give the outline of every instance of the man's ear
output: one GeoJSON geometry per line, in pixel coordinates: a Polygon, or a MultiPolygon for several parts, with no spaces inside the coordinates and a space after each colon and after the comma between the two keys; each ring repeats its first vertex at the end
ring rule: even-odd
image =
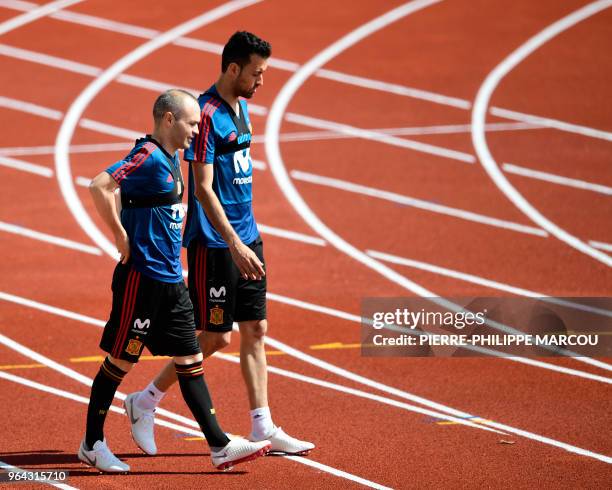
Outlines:
{"type": "Polygon", "coordinates": [[[240,66],[236,63],[233,62],[229,64],[228,69],[230,71],[230,75],[235,79],[237,78],[240,72],[240,66]]]}

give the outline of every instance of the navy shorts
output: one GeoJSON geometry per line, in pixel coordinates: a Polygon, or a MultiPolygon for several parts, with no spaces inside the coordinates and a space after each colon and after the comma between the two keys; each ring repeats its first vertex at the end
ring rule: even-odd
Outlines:
{"type": "MultiPolygon", "coordinates": [[[[226,332],[231,331],[233,322],[260,320],[266,319],[266,292],[267,284],[265,275],[261,280],[247,280],[242,277],[232,258],[228,248],[207,248],[195,240],[188,245],[189,293],[194,306],[196,329],[214,332],[226,332]]],[[[258,237],[254,242],[248,245],[256,254],[265,267],[262,239],[258,237]]]]}
{"type": "Polygon", "coordinates": [[[112,357],[136,363],[145,345],[153,355],[182,356],[194,355],[201,352],[196,336],[193,309],[185,283],[181,281],[177,283],[167,283],[154,280],[136,271],[130,263],[124,265],[120,263],[115,268],[112,282],[113,302],[110,317],[105,327],[100,344],[101,349],[109,353],[112,357]]]}

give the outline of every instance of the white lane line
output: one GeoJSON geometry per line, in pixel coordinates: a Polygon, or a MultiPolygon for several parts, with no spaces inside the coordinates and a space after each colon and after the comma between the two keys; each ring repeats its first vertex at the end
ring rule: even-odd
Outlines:
{"type": "Polygon", "coordinates": [[[505,163],[501,166],[504,172],[556,184],[599,193],[606,195],[612,195],[612,187],[563,176],[515,165],[509,163],[505,163]]]}
{"type": "MultiPolygon", "coordinates": [[[[16,99],[0,96],[0,106],[8,109],[32,114],[37,116],[55,120],[61,120],[64,116],[62,112],[38,105],[16,99]]],[[[93,131],[118,137],[131,140],[141,137],[142,133],[112,125],[84,118],[79,121],[79,127],[93,131]]]]}
{"type": "Polygon", "coordinates": [[[63,116],[62,112],[24,101],[6,97],[0,95],[0,107],[30,114],[54,120],[61,120],[63,116]]]}
{"type": "Polygon", "coordinates": [[[515,295],[542,299],[544,301],[591,313],[608,317],[612,317],[612,311],[594,307],[587,305],[549,296],[545,294],[513,286],[474,275],[434,265],[428,263],[373,250],[366,250],[366,253],[374,258],[395,264],[410,267],[459,280],[510,293],[515,295]]]}
{"type": "MultiPolygon", "coordinates": [[[[0,379],[4,379],[40,391],[51,394],[87,405],[89,404],[89,399],[68,391],[56,388],[18,376],[0,371],[0,379]]],[[[289,456],[283,456],[283,458],[308,466],[314,467],[320,470],[361,484],[376,489],[386,489],[390,488],[355,475],[306,458],[289,456]]],[[[204,434],[199,430],[195,430],[189,427],[183,426],[165,421],[156,417],[153,422],[160,426],[174,430],[182,434],[189,434],[195,436],[204,437],[204,434]]],[[[111,404],[109,411],[125,416],[125,410],[111,404]]],[[[73,489],[70,486],[59,484],[57,488],[73,489]]],[[[4,464],[0,460],[0,465],[4,464]]]]}
{"type": "Polygon", "coordinates": [[[256,4],[260,0],[233,0],[204,13],[167,31],[142,45],[125,55],[94,79],[79,95],[71,105],[64,118],[56,139],[55,163],[57,180],[64,199],[71,213],[90,238],[113,258],[119,258],[115,247],[99,229],[88,214],[80,200],[75,188],[70,166],[69,147],[76,127],[84,111],[97,94],[113,80],[132,65],[181,36],[210,23],[235,12],[240,9],[256,4]]]}
{"type": "Polygon", "coordinates": [[[359,128],[352,126],[293,113],[287,113],[285,119],[290,122],[301,125],[315,128],[329,130],[357,138],[361,138],[376,142],[413,150],[442,157],[460,161],[466,163],[475,163],[475,157],[469,154],[403,138],[399,138],[386,134],[359,128]]]}
{"type": "Polygon", "coordinates": [[[325,246],[326,244],[324,240],[318,237],[313,237],[313,236],[287,230],[279,228],[269,226],[258,223],[257,226],[262,233],[266,234],[296,241],[312,245],[319,246],[325,246]]]}
{"type": "Polygon", "coordinates": [[[612,252],[612,244],[598,241],[589,241],[589,243],[592,247],[597,248],[598,248],[605,251],[612,252]]]}
{"type": "Polygon", "coordinates": [[[20,226],[0,221],[0,231],[11,233],[51,244],[62,247],[94,255],[101,256],[102,252],[99,248],[64,238],[40,232],[20,226]]]}
{"type": "Polygon", "coordinates": [[[0,165],[6,167],[25,172],[45,177],[50,178],[52,177],[54,173],[52,169],[44,166],[32,163],[6,156],[0,155],[0,165]]]}
{"type": "MultiPolygon", "coordinates": [[[[566,451],[596,459],[608,463],[612,463],[612,458],[547,437],[493,421],[487,420],[480,423],[497,429],[566,450],[566,451]]],[[[41,355],[5,336],[0,333],[0,342],[10,348],[82,383],[91,386],[92,380],[69,368],[41,355]]],[[[267,341],[272,347],[277,348],[300,358],[311,358],[313,364],[321,366],[329,365],[326,369],[330,366],[337,372],[351,375],[351,379],[358,381],[361,377],[336,367],[325,362],[296,350],[281,342],[268,338],[267,341]]],[[[456,421],[464,425],[475,425],[475,429],[481,427],[459,417],[456,421]]],[[[291,372],[293,379],[301,379],[302,376],[291,372]]],[[[441,406],[445,411],[449,412],[448,407],[441,406]]],[[[397,395],[402,396],[404,392],[398,391],[397,395]]],[[[421,399],[429,404],[432,404],[429,400],[421,399]]],[[[236,359],[232,358],[232,362],[240,362],[236,359]]],[[[277,369],[279,375],[284,370],[277,369]]],[[[118,393],[124,399],[126,395],[118,393]]],[[[173,415],[172,412],[164,411],[173,415]]],[[[449,419],[448,415],[443,418],[449,419]]],[[[159,413],[163,411],[158,408],[159,413]]]]}
{"type": "Polygon", "coordinates": [[[130,140],[134,140],[143,136],[142,132],[140,132],[100,122],[85,118],[84,118],[79,121],[78,125],[82,128],[101,133],[111,135],[130,140]]]}
{"type": "Polygon", "coordinates": [[[602,139],[608,141],[612,141],[612,133],[584,126],[573,124],[554,119],[542,117],[496,107],[491,107],[490,114],[499,117],[512,120],[521,121],[526,123],[539,125],[558,130],[577,134],[593,138],[602,139]]]}
{"type": "MultiPolygon", "coordinates": [[[[87,405],[89,404],[89,398],[64,390],[45,385],[26,378],[2,371],[0,371],[0,377],[13,382],[24,385],[37,390],[71,400],[87,405]]],[[[155,424],[181,432],[196,436],[204,437],[201,431],[192,429],[193,428],[178,425],[165,420],[156,418],[154,421],[155,424]]],[[[108,410],[125,416],[125,410],[112,404],[108,410]]],[[[114,397],[120,400],[124,400],[126,395],[120,393],[114,397]]],[[[91,378],[86,386],[91,386],[91,378]]]]}
{"type": "MultiPolygon", "coordinates": [[[[468,416],[457,417],[438,411],[430,410],[422,407],[397,401],[393,399],[351,388],[345,386],[315,378],[272,366],[267,366],[268,371],[291,379],[321,387],[362,398],[370,400],[412,412],[436,418],[440,418],[465,426],[481,430],[489,430],[473,420],[480,417],[468,416]]],[[[227,355],[217,352],[215,356],[227,361],[239,364],[241,360],[237,357],[227,355]]],[[[506,434],[500,431],[494,431],[497,433],[506,434]]],[[[235,323],[235,330],[238,330],[235,323]]]]}
{"type": "Polygon", "coordinates": [[[295,170],[291,172],[291,177],[297,180],[310,183],[334,188],[350,192],[369,196],[428,211],[478,223],[532,235],[546,237],[547,233],[543,230],[534,227],[492,217],[415,198],[342,180],[295,170]]]}
{"type": "MultiPolygon", "coordinates": [[[[91,317],[60,308],[55,307],[29,299],[0,291],[0,299],[9,302],[55,315],[103,328],[106,322],[91,317]]],[[[357,324],[361,324],[362,320],[360,316],[332,308],[322,306],[268,292],[266,297],[270,300],[345,320],[357,324]]],[[[612,379],[586,372],[522,357],[511,357],[499,356],[503,359],[535,367],[608,384],[612,384],[612,379]]],[[[318,363],[317,366],[343,377],[343,373],[338,371],[335,366],[312,357],[304,359],[301,352],[294,349],[289,355],[299,353],[299,359],[310,364],[311,359],[316,359],[318,363]]],[[[386,392],[411,401],[416,401],[411,394],[377,383],[374,387],[381,391],[386,392]]],[[[351,372],[352,380],[368,386],[376,382],[363,377],[356,377],[351,372]]],[[[466,418],[472,418],[469,414],[457,411],[451,414],[466,418]]],[[[491,355],[499,355],[495,351],[488,349],[479,349],[491,355]]],[[[192,423],[188,418],[181,419],[173,418],[187,424],[192,423]]],[[[444,412],[449,412],[437,406],[436,408],[444,412]]],[[[282,350],[283,345],[278,345],[282,350]]]]}
{"type": "MultiPolygon", "coordinates": [[[[97,77],[103,73],[102,68],[42,53],[24,49],[4,44],[0,44],[0,55],[14,58],[22,61],[26,61],[90,77],[97,77]]],[[[194,94],[199,94],[198,90],[186,87],[177,87],[171,84],[141,77],[125,74],[121,74],[116,77],[116,82],[126,85],[156,92],[162,92],[170,88],[182,88],[194,94]]]]}
{"type": "MultiPolygon", "coordinates": [[[[288,113],[285,118],[290,122],[323,130],[322,132],[297,133],[296,135],[281,135],[281,141],[309,141],[321,139],[360,138],[376,142],[468,163],[475,163],[476,158],[471,154],[421,142],[397,137],[400,136],[426,134],[448,134],[471,131],[471,125],[447,125],[418,128],[399,128],[365,129],[321,119],[293,113],[288,113]]],[[[92,77],[99,76],[102,72],[101,68],[11,46],[0,44],[0,55],[10,56],[19,59],[73,72],[92,77]]],[[[81,119],[79,126],[87,129],[132,140],[141,136],[139,132],[106,124],[88,119],[81,119]]],[[[117,82],[142,89],[160,92],[172,88],[172,84],[130,75],[121,74],[116,78],[117,82]]],[[[509,130],[538,128],[543,127],[522,123],[493,123],[485,126],[485,130],[509,130]]],[[[268,112],[266,107],[258,106],[255,112],[264,115],[268,112]]],[[[199,93],[195,88],[181,87],[195,94],[199,93]]],[[[534,174],[523,172],[524,177],[539,178],[534,174]]],[[[253,142],[261,142],[263,137],[255,137],[253,142]]],[[[563,183],[560,179],[568,179],[561,176],[555,183],[563,183]]],[[[590,190],[597,184],[592,184],[591,188],[574,186],[590,190]]],[[[58,117],[57,113],[52,113],[54,117],[58,117]]],[[[253,103],[249,107],[253,109],[253,103]]],[[[47,108],[39,108],[43,111],[47,108]]]]}
{"type": "MultiPolygon", "coordinates": [[[[91,27],[112,32],[124,34],[136,37],[152,38],[159,34],[159,31],[130,24],[127,24],[89,15],[63,10],[50,15],[51,18],[64,21],[91,27]]],[[[0,7],[23,11],[27,11],[36,7],[36,4],[32,2],[16,0],[0,0],[0,7]]]]}
{"type": "MultiPolygon", "coordinates": [[[[607,456],[564,443],[551,438],[546,437],[507,425],[492,421],[487,421],[482,423],[499,429],[506,432],[515,434],[533,440],[560,448],[570,452],[589,457],[611,464],[612,464],[612,457],[607,456]]],[[[280,349],[289,353],[295,350],[289,346],[278,341],[273,341],[270,345],[275,348],[280,349]]],[[[322,366],[328,363],[299,352],[300,357],[305,356],[311,358],[313,364],[322,366]]],[[[345,371],[332,365],[332,367],[340,372],[345,371]]],[[[348,374],[355,376],[354,374],[349,372],[348,374]]],[[[266,339],[267,343],[271,339],[266,339]]]]}
{"type": "MultiPolygon", "coordinates": [[[[21,474],[33,471],[32,469],[25,470],[21,468],[14,466],[0,460],[0,469],[7,473],[12,472],[21,474]]],[[[78,490],[77,488],[55,480],[51,480],[47,481],[42,481],[38,483],[45,484],[53,486],[60,489],[69,490],[78,490]]],[[[5,373],[0,373],[0,377],[6,377],[1,375],[5,373]]],[[[21,481],[23,484],[26,480],[21,481]]],[[[45,470],[40,469],[44,472],[45,470]]]]}
{"type": "MultiPolygon", "coordinates": [[[[337,367],[301,352],[267,336],[265,341],[275,348],[280,348],[291,355],[307,362],[323,368],[338,375],[379,390],[421,404],[445,414],[464,419],[468,419],[473,416],[466,412],[461,411],[386,385],[337,367]]],[[[0,291],[0,299],[4,300],[56,315],[69,318],[102,328],[106,323],[97,319],[28,299],[6,293],[0,291]]],[[[58,367],[57,363],[48,363],[45,358],[38,355],[33,357],[32,351],[28,351],[26,347],[17,345],[14,341],[10,341],[11,348],[22,348],[19,352],[70,376],[69,371],[76,373],[68,368],[58,367]]],[[[72,377],[83,382],[83,378],[78,375],[72,377]]],[[[2,334],[0,334],[0,343],[10,342],[2,339],[2,334]]]]}
{"type": "Polygon", "coordinates": [[[84,0],[58,0],[40,6],[21,15],[19,15],[1,23],[0,24],[0,36],[51,14],[57,11],[75,4],[82,2],[84,0]]]}
{"type": "MultiPolygon", "coordinates": [[[[108,142],[110,143],[90,144],[79,144],[70,146],[70,153],[87,153],[110,152],[129,150],[134,147],[132,143],[126,143],[108,142]]],[[[49,155],[53,155],[55,150],[53,146],[27,146],[25,147],[0,147],[0,156],[49,155]]]]}
{"type": "MultiPolygon", "coordinates": [[[[447,276],[449,272],[456,278],[477,284],[506,291],[515,294],[529,296],[532,292],[469,274],[453,271],[429,264],[421,263],[421,267],[429,267],[429,271],[447,276]]],[[[296,239],[305,243],[324,246],[326,242],[321,238],[272,227],[264,225],[259,225],[263,233],[278,236],[289,239],[296,239]]],[[[27,171],[47,177],[53,177],[53,171],[45,167],[14,159],[0,157],[0,163],[19,170],[27,171]]],[[[71,146],[71,151],[79,152],[100,151],[107,149],[111,151],[122,150],[131,148],[133,144],[119,143],[109,143],[96,145],[77,145],[77,148],[71,146]]],[[[54,147],[28,147],[18,148],[19,154],[31,152],[35,154],[48,154],[53,152],[54,147]]],[[[612,245],[601,242],[590,241],[591,246],[612,252],[612,245]]],[[[90,178],[77,176],[74,181],[78,186],[89,187],[90,178]]],[[[263,171],[266,167],[264,162],[253,160],[253,168],[263,171]]],[[[393,262],[390,255],[379,252],[380,256],[370,255],[376,258],[393,262]]],[[[419,268],[416,261],[411,260],[412,264],[404,264],[419,268]]],[[[401,260],[410,261],[410,259],[398,258],[401,260]]],[[[583,309],[582,305],[579,309],[583,309]]],[[[538,293],[533,293],[542,296],[538,293]]]]}
{"type": "Polygon", "coordinates": [[[106,322],[96,319],[92,317],[49,305],[36,301],[1,291],[0,292],[0,299],[9,302],[48,313],[80,322],[100,327],[105,327],[106,322]]]}
{"type": "Polygon", "coordinates": [[[0,55],[17,59],[23,61],[39,64],[53,68],[93,77],[98,75],[101,71],[101,69],[93,66],[42,53],[24,49],[4,44],[0,44],[0,55]]]}
{"type": "MultiPolygon", "coordinates": [[[[322,129],[330,129],[342,134],[358,138],[363,138],[385,144],[391,145],[470,163],[475,163],[475,157],[468,154],[416,141],[399,138],[385,134],[353,127],[348,125],[296,114],[287,114],[288,121],[311,127],[322,129]]],[[[62,58],[0,44],[0,54],[35,63],[92,77],[100,77],[103,72],[101,68],[76,62],[62,58]]],[[[117,82],[158,93],[174,87],[174,85],[167,83],[130,75],[120,74],[116,78],[117,82]]],[[[92,121],[83,119],[80,125],[88,129],[95,129],[108,134],[114,134],[108,128],[92,121]]],[[[264,107],[249,103],[249,109],[252,114],[266,115],[268,110],[264,107]]],[[[134,133],[124,130],[120,135],[129,139],[134,138],[134,133]]],[[[180,87],[197,95],[198,90],[186,87],[180,87]]]]}
{"type": "MultiPolygon", "coordinates": [[[[24,147],[0,148],[0,165],[17,169],[48,177],[55,175],[51,169],[38,165],[11,158],[9,155],[41,155],[54,154],[54,146],[41,146],[39,147],[24,147]]],[[[605,186],[536,171],[506,163],[502,168],[507,172],[554,183],[607,194],[612,193],[612,188],[605,186]]],[[[378,133],[393,134],[428,134],[440,134],[466,130],[470,131],[471,125],[446,125],[420,128],[387,128],[370,130],[378,133]]],[[[131,140],[143,136],[136,131],[115,126],[89,119],[82,119],[78,125],[82,128],[131,140]]],[[[358,136],[351,134],[343,134],[333,131],[322,131],[281,134],[280,141],[300,141],[324,139],[353,138],[358,136]]],[[[109,152],[129,149],[134,145],[126,143],[108,143],[104,144],[86,144],[70,146],[70,153],[109,152]]],[[[36,111],[37,115],[56,116],[54,111],[44,107],[31,104],[31,112],[36,111]]],[[[501,123],[501,129],[494,128],[490,130],[507,130],[524,129],[521,122],[519,129],[513,124],[501,123]]],[[[263,170],[267,169],[265,162],[253,159],[253,168],[263,170]]],[[[11,103],[11,109],[18,109],[17,101],[13,99],[8,99],[11,103]]],[[[75,179],[78,185],[87,185],[81,176],[75,179]]],[[[254,142],[264,142],[263,135],[254,138],[254,142]]],[[[433,147],[445,152],[452,151],[439,147],[433,147]]],[[[60,119],[63,114],[58,113],[60,119]]],[[[400,141],[408,141],[397,138],[400,141]]],[[[362,131],[356,128],[352,129],[362,131]]]]}
{"type": "Polygon", "coordinates": [[[486,78],[479,89],[475,100],[472,115],[472,141],[481,164],[495,184],[507,198],[531,220],[549,233],[573,248],[599,261],[612,268],[612,257],[601,251],[594,248],[566,231],[548,219],[526,200],[508,180],[498,166],[488,147],[484,128],[484,124],[490,99],[494,91],[503,78],[513,69],[533,52],[548,41],[577,23],[611,6],[612,0],[599,0],[577,10],[552,24],[528,40],[501,62],[486,78]]]}
{"type": "Polygon", "coordinates": [[[89,187],[89,186],[91,182],[91,178],[89,178],[81,176],[77,176],[75,179],[75,184],[82,187],[89,187]]]}
{"type": "MultiPolygon", "coordinates": [[[[346,84],[413,98],[464,110],[470,110],[472,106],[470,101],[415,88],[326,69],[320,69],[315,72],[314,76],[335,81],[346,84]]],[[[156,30],[130,24],[123,23],[99,17],[66,11],[59,11],[49,17],[63,21],[146,39],[152,39],[161,33],[156,30]]],[[[542,127],[553,128],[559,130],[612,141],[612,133],[544,117],[526,114],[496,107],[492,107],[490,113],[500,117],[542,127]]],[[[172,43],[176,45],[217,55],[222,53],[223,45],[194,38],[180,37],[172,43]]],[[[268,62],[269,66],[286,71],[296,72],[300,67],[298,63],[273,57],[268,62]]],[[[17,0],[0,0],[0,6],[17,10],[27,11],[37,7],[34,3],[17,0]]],[[[254,107],[250,104],[251,109],[259,110],[259,106],[254,107]]],[[[264,115],[265,111],[259,112],[264,115]]]]}
{"type": "MultiPolygon", "coordinates": [[[[409,97],[464,110],[472,109],[470,101],[415,88],[362,77],[326,69],[320,69],[315,72],[315,76],[332,80],[342,83],[409,97]]],[[[142,38],[151,39],[160,33],[156,30],[82,14],[64,11],[60,11],[50,16],[56,19],[142,38]]],[[[575,133],[595,138],[600,138],[612,141],[612,133],[539,116],[531,115],[505,109],[493,107],[490,113],[499,117],[575,133]]],[[[223,45],[197,39],[181,37],[174,41],[174,44],[188,48],[215,54],[221,54],[223,45]]],[[[269,65],[282,70],[295,72],[301,66],[297,63],[272,57],[269,61],[269,65]]],[[[36,7],[34,3],[15,0],[0,0],[0,6],[26,11],[36,7]]]]}
{"type": "MultiPolygon", "coordinates": [[[[396,272],[381,262],[372,258],[343,239],[320,220],[297,191],[288,174],[281,155],[279,142],[280,126],[289,103],[298,90],[315,71],[346,49],[359,42],[367,36],[404,16],[436,3],[435,1],[423,1],[413,0],[384,14],[349,33],[317,54],[298,70],[283,86],[274,101],[266,125],[266,151],[270,168],[279,187],[289,202],[309,226],[334,247],[391,281],[419,296],[423,297],[451,311],[461,311],[461,306],[439,297],[419,284],[396,272]]],[[[576,357],[577,361],[608,369],[612,367],[600,361],[585,357],[576,357]]],[[[505,332],[521,333],[512,328],[491,320],[486,320],[488,325],[505,332]]],[[[563,351],[567,355],[573,355],[568,351],[563,351]]]]}
{"type": "MultiPolygon", "coordinates": [[[[351,75],[328,69],[320,69],[315,71],[314,76],[360,87],[408,97],[465,110],[469,110],[472,107],[469,101],[414,88],[367,78],[364,77],[351,75]]],[[[297,69],[291,71],[296,71],[297,69]]]]}
{"type": "MultiPolygon", "coordinates": [[[[451,125],[439,125],[415,127],[374,128],[362,130],[394,136],[410,136],[471,133],[471,124],[453,124],[451,125]]],[[[304,131],[302,132],[289,132],[281,133],[281,141],[304,141],[336,139],[348,139],[358,137],[350,133],[352,129],[358,129],[359,128],[349,127],[347,133],[341,133],[336,130],[304,131]]],[[[543,129],[543,127],[524,123],[488,123],[485,128],[487,132],[513,131],[524,130],[543,129]]],[[[252,140],[256,142],[263,142],[263,135],[256,135],[252,140]]],[[[459,154],[466,159],[469,154],[461,153],[459,154]]],[[[323,120],[315,119],[317,123],[323,120]]]]}
{"type": "MultiPolygon", "coordinates": [[[[464,125],[441,125],[417,127],[383,128],[374,128],[365,130],[392,136],[429,135],[471,133],[471,124],[464,125]]],[[[332,130],[320,130],[318,131],[307,131],[285,132],[280,134],[280,141],[285,142],[315,141],[320,140],[351,139],[357,137],[351,134],[342,134],[332,130]]],[[[523,123],[491,123],[486,125],[486,131],[491,132],[542,129],[544,127],[523,123]]],[[[263,143],[265,140],[265,135],[254,135],[251,143],[263,143]]],[[[0,147],[0,154],[5,151],[0,147]]]]}
{"type": "Polygon", "coordinates": [[[56,169],[57,177],[60,188],[69,208],[79,223],[95,243],[102,244],[102,248],[113,257],[117,254],[113,246],[100,231],[90,218],[79,199],[75,189],[71,173],[68,153],[70,141],[79,120],[85,109],[98,93],[116,77],[132,65],[180,36],[240,9],[258,2],[258,0],[234,0],[203,14],[164,33],[121,58],[94,80],[75,100],[68,110],[64,119],[56,140],[56,169]]]}

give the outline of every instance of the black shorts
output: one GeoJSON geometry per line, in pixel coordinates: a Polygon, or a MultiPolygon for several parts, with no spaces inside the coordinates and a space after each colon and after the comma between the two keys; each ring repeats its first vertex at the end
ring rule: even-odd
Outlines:
{"type": "MultiPolygon", "coordinates": [[[[197,329],[215,332],[226,332],[231,331],[233,322],[260,320],[266,319],[266,292],[267,284],[265,275],[261,280],[247,280],[242,277],[227,248],[207,248],[194,240],[188,245],[189,292],[194,308],[195,320],[197,329]]],[[[265,266],[262,239],[258,237],[256,241],[248,245],[254,252],[265,266]]]]}
{"type": "Polygon", "coordinates": [[[112,282],[113,302],[110,317],[105,327],[100,344],[101,349],[109,353],[112,357],[136,363],[145,345],[153,355],[184,356],[193,355],[201,352],[196,336],[192,304],[184,282],[167,283],[154,280],[135,270],[131,264],[124,265],[120,263],[115,268],[112,282]]]}

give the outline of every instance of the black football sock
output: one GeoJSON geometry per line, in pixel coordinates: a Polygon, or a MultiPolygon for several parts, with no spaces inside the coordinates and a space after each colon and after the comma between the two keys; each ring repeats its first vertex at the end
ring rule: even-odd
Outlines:
{"type": "Polygon", "coordinates": [[[106,416],[117,389],[126,373],[114,365],[106,358],[102,364],[99,371],[92,384],[90,400],[87,415],[87,422],[85,442],[88,450],[92,450],[96,441],[104,439],[103,433],[103,429],[106,416]]]}
{"type": "Polygon", "coordinates": [[[197,362],[192,364],[184,365],[174,364],[177,374],[180,387],[183,397],[194,417],[200,426],[205,436],[209,446],[212,448],[221,448],[227,445],[230,441],[219,425],[215,413],[210,395],[203,376],[202,362],[197,362]]]}

